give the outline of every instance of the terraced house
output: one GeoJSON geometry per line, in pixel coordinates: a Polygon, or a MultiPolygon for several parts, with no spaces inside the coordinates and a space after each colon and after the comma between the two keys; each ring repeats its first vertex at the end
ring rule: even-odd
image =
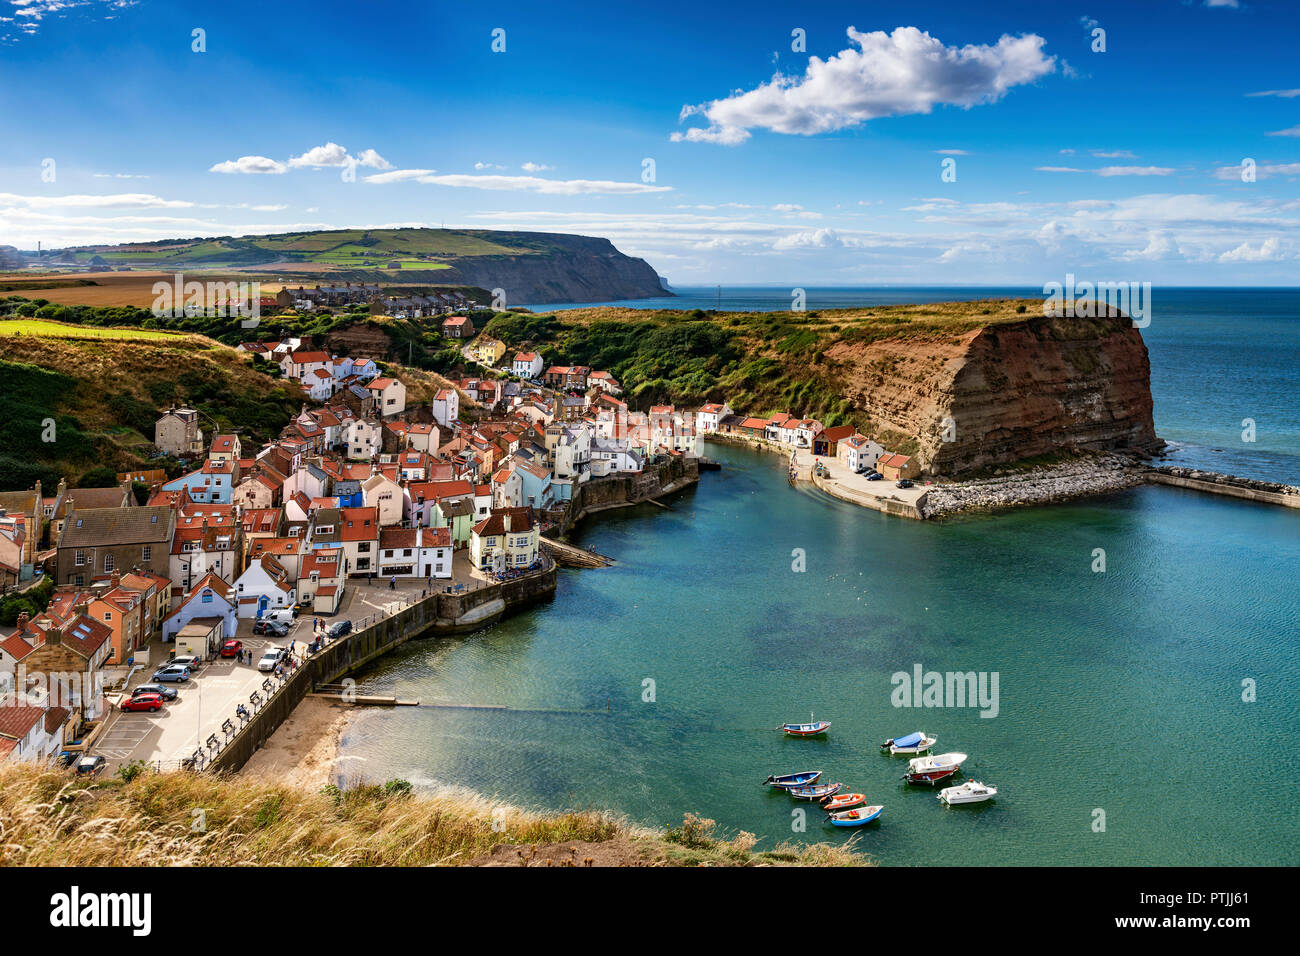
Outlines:
{"type": "Polygon", "coordinates": [[[138,570],[170,578],[170,553],[176,525],[176,517],[172,507],[160,506],[75,510],[69,514],[56,546],[55,584],[84,587],[98,574],[110,574],[116,570],[138,570]]]}

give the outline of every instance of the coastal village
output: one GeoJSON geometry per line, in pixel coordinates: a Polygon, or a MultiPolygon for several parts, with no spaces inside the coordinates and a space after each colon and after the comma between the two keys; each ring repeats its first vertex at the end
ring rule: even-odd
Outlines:
{"type": "MultiPolygon", "coordinates": [[[[299,338],[242,343],[237,351],[275,366],[301,389],[302,407],[277,438],[254,448],[188,406],[159,409],[153,439],[157,457],[181,466],[121,473],[109,487],[35,487],[0,491],[0,586],[8,595],[29,595],[33,606],[0,631],[0,688],[9,698],[0,710],[0,760],[80,762],[94,769],[140,759],[158,767],[201,764],[216,734],[155,733],[131,710],[180,710],[187,702],[170,688],[223,672],[204,708],[228,736],[301,660],[352,629],[435,595],[463,593],[551,571],[555,557],[577,551],[557,540],[585,511],[589,491],[604,487],[598,508],[657,497],[695,480],[705,438],[761,446],[790,456],[792,479],[847,474],[907,486],[916,465],[857,431],[783,413],[754,418],[717,402],[687,410],[664,404],[633,411],[611,372],[580,366],[547,366],[536,352],[516,351],[475,329],[473,313],[440,316],[442,337],[460,342],[466,366],[482,372],[450,381],[428,401],[410,405],[400,374],[371,357],[333,354],[299,338]]],[[[376,307],[448,310],[448,302],[390,304],[375,298],[376,307]]],[[[331,290],[296,290],[290,300],[306,306],[331,290]]],[[[365,297],[368,290],[352,286],[334,292],[365,297]]]]}

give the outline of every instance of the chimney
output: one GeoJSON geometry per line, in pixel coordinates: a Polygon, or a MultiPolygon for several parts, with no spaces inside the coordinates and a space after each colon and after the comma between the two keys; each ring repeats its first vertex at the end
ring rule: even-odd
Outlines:
{"type": "Polygon", "coordinates": [[[19,613],[16,622],[16,632],[14,633],[21,635],[26,629],[30,620],[29,615],[25,610],[19,613]]]}
{"type": "Polygon", "coordinates": [[[61,478],[57,487],[56,495],[61,498],[66,493],[67,489],[66,480],[61,478]]]}
{"type": "Polygon", "coordinates": [[[505,511],[503,519],[503,523],[504,531],[508,533],[511,528],[511,515],[509,511],[505,511]]]}
{"type": "Polygon", "coordinates": [[[111,572],[110,578],[111,586],[116,589],[120,584],[121,576],[120,571],[116,570],[111,572]]]}

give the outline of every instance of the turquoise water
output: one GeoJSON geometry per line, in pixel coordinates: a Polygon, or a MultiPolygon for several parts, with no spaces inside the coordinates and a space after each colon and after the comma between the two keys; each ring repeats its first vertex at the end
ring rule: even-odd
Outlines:
{"type": "Polygon", "coordinates": [[[349,775],[456,784],[536,808],[611,807],[649,825],[673,824],[690,810],[759,835],[766,846],[785,840],[847,840],[854,833],[822,826],[820,811],[809,810],[807,832],[792,831],[792,800],[759,786],[767,774],[817,768],[886,807],[881,823],[863,830],[858,845],[887,864],[1294,864],[1300,839],[1300,807],[1290,794],[1300,743],[1300,514],[1165,488],[1145,488],[1087,502],[932,524],[894,519],[788,486],[779,457],[711,445],[726,467],[675,499],[672,512],[646,506],[601,514],[582,525],[579,542],[619,558],[613,569],[563,572],[555,601],[466,637],[415,642],[384,661],[363,680],[364,687],[434,701],[597,712],[571,713],[403,708],[362,713],[343,743],[349,775]],[[920,729],[938,736],[937,752],[968,752],[967,776],[1001,788],[995,804],[945,809],[928,788],[905,788],[899,779],[906,759],[881,756],[880,740],[920,729]],[[890,675],[920,664],[927,670],[997,672],[1000,713],[990,720],[971,708],[894,708],[890,675]],[[811,709],[834,725],[826,740],[788,740],[772,729],[783,720],[805,719],[811,709]],[[1255,703],[1240,700],[1247,677],[1259,684],[1255,703]],[[791,570],[796,547],[806,552],[806,572],[791,570]],[[1106,572],[1092,572],[1096,548],[1105,549],[1106,572]],[[1105,810],[1105,832],[1092,832],[1095,809],[1105,810]],[[654,702],[643,701],[647,678],[654,681],[654,702]]]}

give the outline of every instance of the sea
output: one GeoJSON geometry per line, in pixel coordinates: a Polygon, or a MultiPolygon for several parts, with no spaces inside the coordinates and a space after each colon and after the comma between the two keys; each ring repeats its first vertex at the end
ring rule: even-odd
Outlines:
{"type": "MultiPolygon", "coordinates": [[[[601,513],[581,523],[574,540],[617,559],[609,569],[562,570],[555,599],[471,634],[410,642],[360,676],[361,690],[420,699],[421,707],[362,710],[342,739],[339,781],[405,779],[421,787],[456,786],[531,809],[607,809],[645,826],[677,826],[688,812],[714,821],[719,834],[752,833],[763,849],[789,842],[846,842],[883,865],[1293,865],[1300,855],[1300,804],[1286,790],[1300,768],[1300,512],[1154,485],[1064,504],[928,522],[891,518],[789,483],[780,457],[714,443],[706,451],[724,467],[666,502],[601,513]],[[965,752],[964,777],[999,789],[991,803],[951,808],[901,779],[908,758],[881,752],[882,741],[915,731],[938,737],[934,753],[965,752]],[[821,810],[763,786],[768,774],[812,770],[885,808],[878,822],[856,831],[829,827],[821,810]],[[824,739],[790,739],[776,727],[814,715],[833,724],[824,739]],[[984,694],[956,694],[969,674],[984,694]]],[[[1170,460],[1259,478],[1300,483],[1300,289],[1154,289],[1152,323],[1141,331],[1150,351],[1157,432],[1172,444],[1170,460]]],[[[807,289],[809,309],[1036,294],[1026,288],[807,289]]],[[[788,289],[723,287],[723,309],[788,309],[788,289]]],[[[622,306],[716,309],[719,292],[711,286],[622,306]]]]}

